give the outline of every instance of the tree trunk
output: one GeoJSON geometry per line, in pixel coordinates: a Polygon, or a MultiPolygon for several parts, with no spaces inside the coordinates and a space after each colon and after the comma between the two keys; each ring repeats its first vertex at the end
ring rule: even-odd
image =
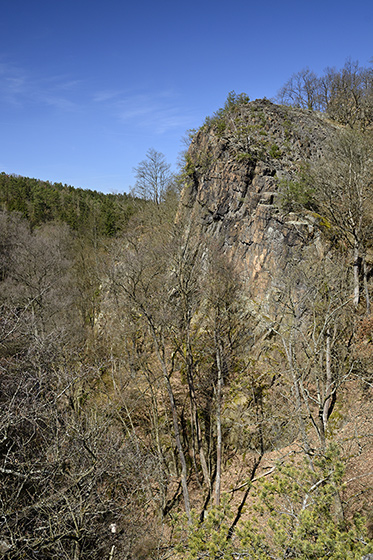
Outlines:
{"type": "MultiPolygon", "coordinates": [[[[305,427],[305,423],[303,415],[302,399],[301,394],[298,377],[297,373],[294,366],[293,355],[293,346],[291,340],[287,346],[285,339],[281,337],[283,346],[285,351],[292,379],[295,399],[296,409],[296,414],[298,418],[298,423],[305,452],[308,453],[310,447],[309,445],[305,427]]],[[[293,332],[291,336],[293,338],[293,332]]]]}
{"type": "Polygon", "coordinates": [[[331,360],[331,350],[330,333],[329,328],[326,333],[326,351],[325,359],[326,379],[323,403],[322,404],[322,446],[325,451],[326,440],[326,436],[327,424],[330,413],[330,408],[332,404],[332,383],[331,360]]]}
{"type": "Polygon", "coordinates": [[[172,388],[166,364],[161,354],[156,333],[153,326],[150,321],[150,326],[157,356],[161,367],[167,390],[171,407],[175,440],[178,451],[181,467],[181,479],[183,494],[185,511],[188,518],[189,523],[191,523],[191,512],[189,494],[187,483],[187,467],[184,452],[182,446],[179,428],[176,406],[172,388]]]}
{"type": "Polygon", "coordinates": [[[360,263],[359,243],[355,240],[354,244],[353,263],[353,274],[354,292],[353,301],[355,309],[358,307],[360,298],[360,285],[359,281],[360,263]]]}
{"type": "Polygon", "coordinates": [[[167,371],[166,372],[164,367],[164,376],[169,396],[172,413],[173,423],[176,445],[178,450],[181,467],[181,478],[183,493],[185,509],[189,522],[191,522],[191,514],[189,494],[187,483],[187,467],[184,453],[182,447],[180,435],[175,401],[171,385],[167,371]]]}
{"type": "Polygon", "coordinates": [[[210,489],[211,482],[206,459],[202,443],[202,435],[198,415],[197,401],[194,387],[193,362],[193,356],[190,341],[190,334],[188,326],[187,335],[187,354],[186,358],[187,366],[187,376],[191,409],[192,423],[194,425],[195,433],[195,437],[203,475],[205,485],[210,489]]]}
{"type": "Polygon", "coordinates": [[[221,478],[222,448],[221,410],[222,388],[223,377],[222,372],[222,353],[221,342],[215,329],[215,334],[214,332],[215,341],[216,361],[218,378],[217,376],[216,395],[216,429],[217,433],[216,450],[216,469],[215,492],[215,505],[220,506],[221,478]]]}
{"type": "Polygon", "coordinates": [[[364,254],[363,261],[363,272],[364,290],[366,302],[366,314],[369,315],[371,310],[370,299],[368,283],[368,273],[367,269],[366,258],[364,254]]]}
{"type": "Polygon", "coordinates": [[[230,540],[234,534],[235,528],[240,519],[242,515],[245,504],[249,493],[252,487],[252,483],[255,477],[256,472],[260,464],[263,457],[262,453],[258,458],[254,460],[254,463],[251,471],[250,480],[247,486],[246,490],[239,506],[235,517],[228,531],[227,540],[230,540]]]}

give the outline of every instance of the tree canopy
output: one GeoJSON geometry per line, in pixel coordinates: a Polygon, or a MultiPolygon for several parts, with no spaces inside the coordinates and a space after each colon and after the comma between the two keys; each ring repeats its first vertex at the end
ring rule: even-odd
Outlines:
{"type": "Polygon", "coordinates": [[[292,75],[278,92],[277,99],[280,103],[287,104],[297,107],[325,112],[330,118],[341,124],[352,127],[358,126],[364,129],[373,123],[373,67],[366,68],[359,66],[359,62],[348,59],[342,69],[327,68],[321,76],[317,76],[311,69],[305,68],[292,75]]]}

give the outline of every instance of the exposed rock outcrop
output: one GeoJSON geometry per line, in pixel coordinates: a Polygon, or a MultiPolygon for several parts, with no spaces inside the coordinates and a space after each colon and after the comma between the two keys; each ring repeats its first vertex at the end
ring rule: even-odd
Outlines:
{"type": "Polygon", "coordinates": [[[266,100],[257,100],[240,107],[237,114],[226,115],[224,119],[212,121],[201,128],[192,141],[187,158],[188,181],[182,195],[179,217],[183,224],[191,224],[202,234],[216,239],[226,253],[230,254],[244,275],[252,297],[270,300],[279,280],[285,274],[288,264],[294,257],[301,258],[304,251],[310,248],[315,251],[320,250],[319,233],[315,225],[316,217],[309,213],[299,214],[282,210],[279,201],[281,186],[296,178],[302,167],[322,157],[325,148],[336,130],[336,125],[330,123],[323,115],[308,111],[276,105],[266,100]]]}

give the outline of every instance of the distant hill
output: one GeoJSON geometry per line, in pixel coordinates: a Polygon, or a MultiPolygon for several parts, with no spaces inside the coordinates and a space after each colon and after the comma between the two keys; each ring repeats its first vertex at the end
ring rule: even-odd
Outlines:
{"type": "Polygon", "coordinates": [[[73,187],[62,183],[53,183],[32,178],[1,172],[0,177],[0,209],[12,212],[18,212],[29,221],[32,227],[36,227],[48,222],[57,221],[66,223],[74,230],[80,233],[94,229],[99,236],[113,236],[124,227],[130,217],[135,211],[135,199],[131,195],[123,194],[105,194],[100,192],[73,187]]]}

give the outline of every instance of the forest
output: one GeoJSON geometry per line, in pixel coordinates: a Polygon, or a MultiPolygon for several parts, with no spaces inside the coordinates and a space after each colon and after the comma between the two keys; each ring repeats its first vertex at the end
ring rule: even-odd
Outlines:
{"type": "Polygon", "coordinates": [[[162,154],[151,148],[135,169],[137,182],[131,194],[106,194],[4,173],[0,173],[0,556],[6,560],[144,560],[331,559],[370,560],[373,556],[373,318],[371,312],[373,263],[373,71],[348,61],[342,70],[329,69],[319,78],[309,68],[293,75],[280,91],[276,104],[264,100],[251,103],[247,95],[230,92],[224,106],[190,134],[190,145],[176,176],[162,154]],[[267,252],[255,253],[263,239],[275,239],[267,252]],[[244,237],[245,231],[255,231],[249,240],[244,237]]]}

